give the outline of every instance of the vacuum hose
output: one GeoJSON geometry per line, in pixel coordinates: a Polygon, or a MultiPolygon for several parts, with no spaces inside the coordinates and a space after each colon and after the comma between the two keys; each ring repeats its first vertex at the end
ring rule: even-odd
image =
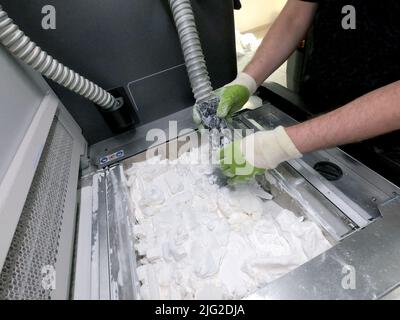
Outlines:
{"type": "Polygon", "coordinates": [[[196,102],[198,103],[210,100],[213,96],[212,94],[213,90],[208,73],[200,41],[190,0],[169,0],[170,5],[180,39],[181,45],[190,81],[196,102]]]}
{"type": "Polygon", "coordinates": [[[68,89],[90,100],[101,107],[103,110],[110,111],[116,110],[120,107],[120,103],[111,95],[97,85],[62,64],[45,52],[25,35],[2,8],[0,4],[0,41],[8,50],[11,54],[33,68],[44,76],[54,81],[68,89]]]}
{"type": "Polygon", "coordinates": [[[207,69],[196,25],[193,11],[191,5],[190,0],[169,0],[169,2],[173,15],[180,40],[186,66],[196,103],[193,109],[193,119],[198,125],[202,125],[208,129],[217,129],[220,131],[228,126],[224,119],[220,119],[217,115],[217,107],[220,101],[219,97],[214,94],[207,69]]]}

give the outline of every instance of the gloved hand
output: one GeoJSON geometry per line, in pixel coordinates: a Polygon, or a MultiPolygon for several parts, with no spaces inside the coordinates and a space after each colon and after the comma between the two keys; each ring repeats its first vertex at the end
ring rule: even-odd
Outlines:
{"type": "Polygon", "coordinates": [[[216,95],[220,96],[220,102],[217,109],[217,117],[222,118],[231,117],[234,113],[240,110],[246,103],[249,99],[252,94],[254,94],[257,89],[257,84],[255,80],[249,75],[243,72],[238,74],[237,78],[234,81],[215,91],[216,95]]]}
{"type": "Polygon", "coordinates": [[[257,168],[248,162],[245,158],[241,150],[242,140],[237,140],[223,147],[219,152],[217,156],[220,163],[221,170],[225,176],[229,177],[228,184],[234,184],[248,181],[252,178],[257,174],[264,173],[265,169],[257,168]]]}
{"type": "Polygon", "coordinates": [[[281,163],[288,160],[299,158],[302,156],[286,132],[284,128],[280,126],[273,130],[260,132],[250,135],[243,139],[235,141],[221,149],[218,155],[222,172],[231,179],[229,179],[230,184],[245,182],[251,179],[257,174],[263,173],[267,169],[274,169],[281,163]]]}
{"type": "MultiPolygon", "coordinates": [[[[252,77],[245,73],[239,73],[237,77],[234,81],[213,92],[220,98],[220,102],[217,108],[217,116],[220,118],[225,118],[230,117],[236,112],[240,110],[246,103],[249,99],[252,94],[257,90],[257,86],[256,82],[252,77]]],[[[192,115],[194,123],[198,126],[202,126],[202,120],[196,104],[192,111],[192,115]]]]}

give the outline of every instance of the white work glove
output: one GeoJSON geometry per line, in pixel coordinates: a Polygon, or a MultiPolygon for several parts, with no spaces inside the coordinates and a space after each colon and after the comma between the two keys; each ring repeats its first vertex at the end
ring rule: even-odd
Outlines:
{"type": "Polygon", "coordinates": [[[228,177],[231,184],[245,182],[253,178],[255,175],[264,173],[266,169],[274,169],[282,162],[303,156],[297,149],[283,127],[277,127],[276,129],[269,131],[258,132],[247,137],[241,140],[237,140],[227,145],[220,150],[217,157],[219,159],[222,172],[228,177]]]}
{"type": "Polygon", "coordinates": [[[234,85],[241,85],[247,88],[250,94],[251,95],[255,93],[257,89],[257,84],[254,78],[244,72],[242,72],[238,74],[235,80],[234,80],[230,83],[224,86],[225,87],[231,86],[234,85]]]}
{"type": "Polygon", "coordinates": [[[283,127],[279,126],[273,130],[257,132],[244,138],[241,142],[241,151],[245,159],[252,165],[257,168],[270,169],[274,169],[282,162],[302,157],[302,155],[297,148],[283,127]]]}

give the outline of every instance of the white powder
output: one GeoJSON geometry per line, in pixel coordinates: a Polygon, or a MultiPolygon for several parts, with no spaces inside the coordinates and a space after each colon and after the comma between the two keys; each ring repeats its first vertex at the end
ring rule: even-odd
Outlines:
{"type": "Polygon", "coordinates": [[[231,189],[210,184],[209,174],[213,171],[210,165],[193,164],[193,160],[207,157],[208,148],[199,148],[185,154],[175,161],[161,160],[157,157],[134,165],[126,172],[135,209],[136,224],[133,231],[136,238],[135,246],[139,259],[138,276],[141,283],[140,294],[143,299],[235,299],[244,298],[263,286],[330,248],[330,244],[325,238],[316,224],[310,221],[305,221],[291,212],[280,207],[254,182],[231,189]]]}

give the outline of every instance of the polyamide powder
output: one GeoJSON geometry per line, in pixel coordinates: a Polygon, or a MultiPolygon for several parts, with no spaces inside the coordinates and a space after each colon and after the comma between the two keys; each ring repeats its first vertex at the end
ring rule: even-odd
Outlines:
{"type": "Polygon", "coordinates": [[[175,161],[162,160],[158,157],[135,164],[126,171],[132,199],[135,207],[135,222],[133,233],[135,237],[135,248],[139,263],[137,271],[140,282],[140,296],[144,299],[239,299],[244,298],[269,283],[330,248],[331,244],[326,240],[317,224],[282,208],[271,199],[271,195],[262,190],[255,181],[233,187],[220,187],[211,183],[212,166],[207,164],[195,164],[199,158],[208,158],[208,148],[198,148],[186,153],[175,161]]]}

